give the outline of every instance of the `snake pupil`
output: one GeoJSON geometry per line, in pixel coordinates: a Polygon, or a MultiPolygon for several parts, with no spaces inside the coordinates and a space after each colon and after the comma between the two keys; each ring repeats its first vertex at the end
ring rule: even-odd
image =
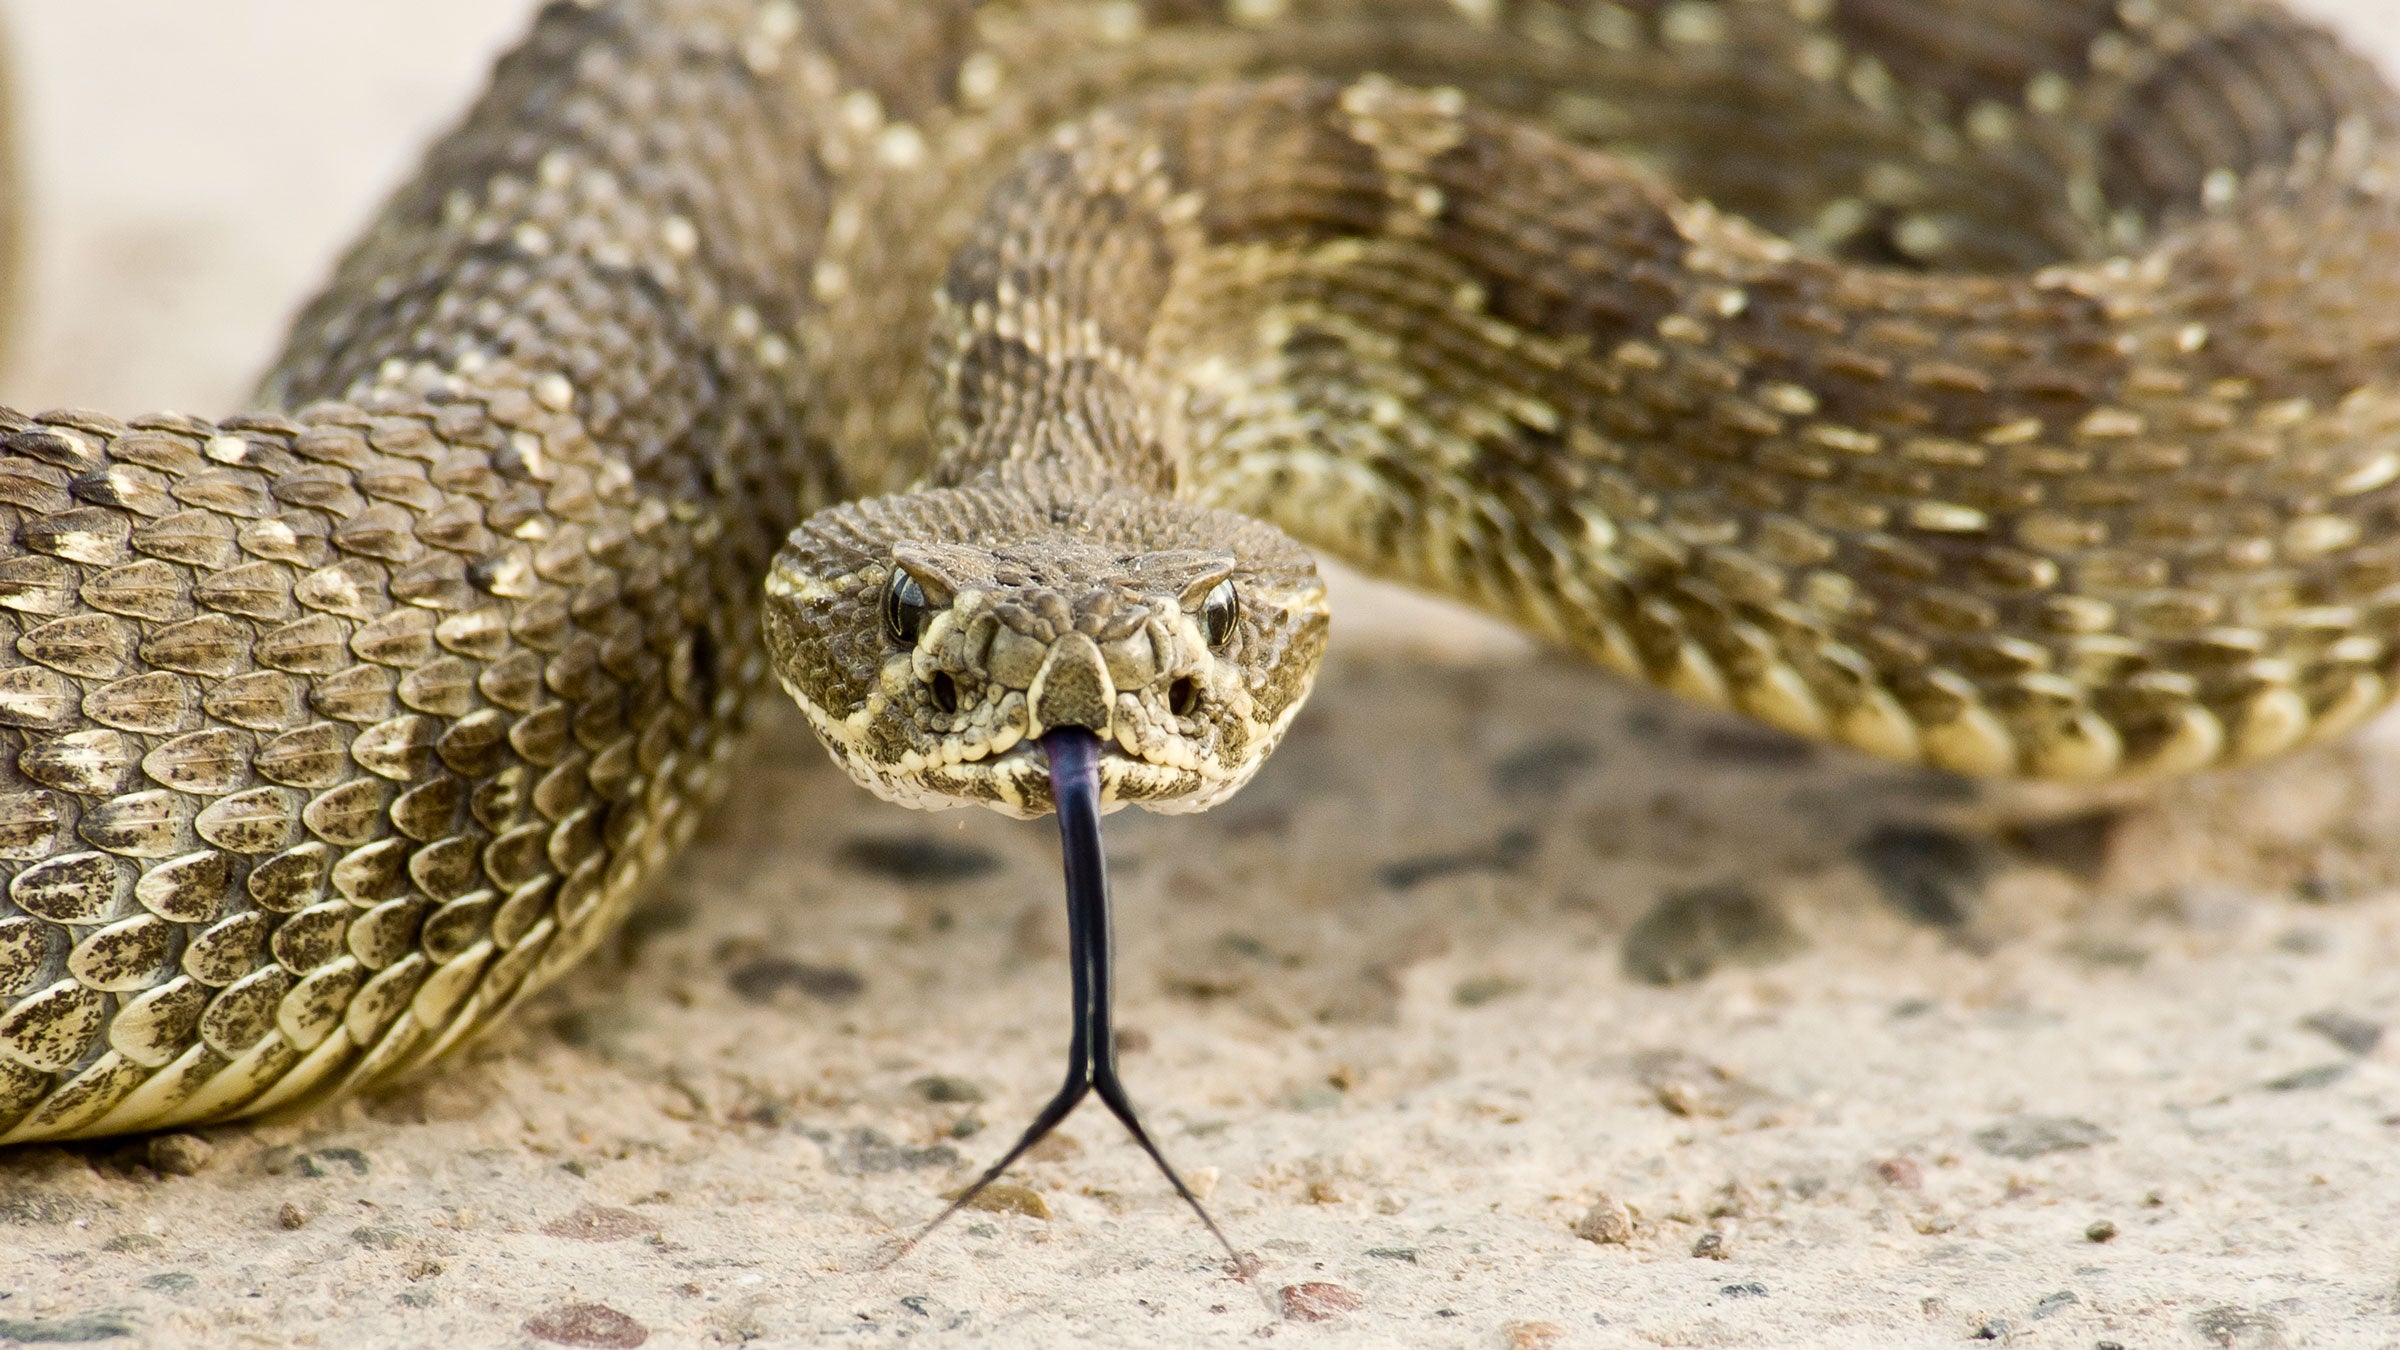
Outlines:
{"type": "Polygon", "coordinates": [[[903,568],[895,567],[887,584],[884,605],[884,613],[887,630],[896,641],[905,646],[913,646],[918,640],[926,623],[930,605],[921,584],[903,568]]]}
{"type": "Polygon", "coordinates": [[[1202,605],[1201,622],[1206,640],[1211,650],[1221,650],[1232,635],[1238,613],[1238,598],[1233,582],[1229,579],[1221,582],[1209,592],[1202,605]]]}

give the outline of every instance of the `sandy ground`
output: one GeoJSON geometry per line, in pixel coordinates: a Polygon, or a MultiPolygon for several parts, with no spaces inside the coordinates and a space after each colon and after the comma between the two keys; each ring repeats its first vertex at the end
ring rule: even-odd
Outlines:
{"type": "MultiPolygon", "coordinates": [[[[2381,1033],[2400,1010],[2400,743],[2394,724],[2282,765],[2108,801],[1989,791],[1812,749],[1626,690],[1444,610],[1345,585],[1345,635],[1316,702],[1254,788],[1202,819],[1114,818],[1129,1075],[1164,1143],[1263,1271],[1245,1287],[1105,1116],[1081,1116],[1020,1172],[1013,1210],[973,1213],[888,1269],[884,1248],[1004,1145],[1056,1081],[1064,1031],[1063,937],[1050,832],[989,817],[900,815],[850,788],[788,719],[767,736],[749,789],[616,945],[520,1021],[417,1085],[298,1122],[0,1157],[0,1341],[191,1345],[1183,1344],[1436,1345],[2400,1345],[2400,1059],[2381,1033]]],[[[529,8],[483,0],[332,6],[317,0],[17,0],[0,6],[19,43],[35,189],[32,313],[0,396],[20,405],[230,408],[285,315],[529,8]]],[[[2400,65],[2400,16],[2386,0],[2321,6],[2400,65]]]]}

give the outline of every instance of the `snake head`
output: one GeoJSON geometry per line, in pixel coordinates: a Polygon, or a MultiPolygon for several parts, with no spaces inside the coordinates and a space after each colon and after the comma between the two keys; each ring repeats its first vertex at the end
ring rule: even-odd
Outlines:
{"type": "Polygon", "coordinates": [[[839,764],[882,798],[926,810],[978,803],[1014,816],[1042,815],[1053,808],[1046,763],[1034,742],[1057,726],[1084,726],[1100,739],[1103,804],[1181,813],[1206,809],[1246,783],[1278,742],[1311,686],[1329,631],[1325,591],[1307,552],[1277,529],[1245,517],[1125,490],[1076,494],[1010,486],[975,485],[858,501],[814,515],[791,535],[766,580],[768,644],[776,673],[839,764]]]}

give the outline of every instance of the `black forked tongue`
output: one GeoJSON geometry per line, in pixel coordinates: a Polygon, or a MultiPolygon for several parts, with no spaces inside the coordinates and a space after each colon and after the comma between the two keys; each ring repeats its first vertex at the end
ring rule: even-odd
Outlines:
{"type": "Polygon", "coordinates": [[[1068,1070],[1064,1084],[1042,1109],[1014,1146],[900,1249],[900,1256],[983,1193],[1029,1150],[1047,1136],[1090,1094],[1095,1093],[1128,1131],[1233,1260],[1233,1272],[1246,1281],[1252,1268],[1235,1250],[1198,1199],[1164,1157],[1141,1122],[1118,1074],[1113,1031],[1113,931],[1104,853],[1100,835],[1100,743],[1093,733],[1080,727],[1058,727],[1039,740],[1047,756],[1062,845],[1068,908],[1073,1014],[1068,1070]]]}

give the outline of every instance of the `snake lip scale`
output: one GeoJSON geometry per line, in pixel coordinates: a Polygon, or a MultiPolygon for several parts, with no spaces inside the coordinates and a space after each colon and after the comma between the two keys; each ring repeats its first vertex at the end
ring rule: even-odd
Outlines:
{"type": "Polygon", "coordinates": [[[1308,697],[1332,623],[1317,554],[1467,602],[1623,674],[1803,735],[1954,773],[2099,783],[2261,760],[2359,724],[2400,684],[2400,102],[2363,57],[2269,0],[558,0],[340,262],[240,415],[0,415],[0,1143],[123,1133],[294,1110],[410,1072],[492,1025],[587,953],[676,858],[730,778],[762,692],[779,683],[852,778],[901,805],[1051,813],[1061,746],[1076,752],[1079,1074],[1147,1142],[1104,1055],[1108,976],[1100,811],[1206,809],[1258,773],[1308,697]]]}

